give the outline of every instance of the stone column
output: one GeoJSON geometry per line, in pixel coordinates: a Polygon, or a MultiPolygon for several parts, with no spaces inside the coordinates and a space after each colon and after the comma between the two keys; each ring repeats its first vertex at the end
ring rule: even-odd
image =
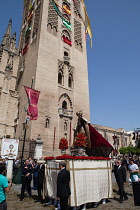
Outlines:
{"type": "Polygon", "coordinates": [[[13,175],[13,163],[14,157],[9,155],[8,158],[7,171],[7,177],[9,181],[12,181],[13,175]]]}
{"type": "Polygon", "coordinates": [[[34,159],[41,159],[42,158],[42,154],[43,142],[41,139],[40,135],[38,135],[37,140],[35,142],[35,150],[34,159]]]}

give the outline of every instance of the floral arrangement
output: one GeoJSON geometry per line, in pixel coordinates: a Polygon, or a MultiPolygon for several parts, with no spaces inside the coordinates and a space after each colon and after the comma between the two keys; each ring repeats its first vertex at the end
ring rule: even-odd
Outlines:
{"type": "Polygon", "coordinates": [[[80,147],[86,147],[87,143],[87,137],[82,133],[81,133],[77,135],[75,143],[75,146],[80,147]]]}
{"type": "Polygon", "coordinates": [[[66,155],[62,156],[57,156],[56,159],[58,160],[62,160],[66,159],[71,160],[110,160],[110,158],[102,157],[87,156],[75,156],[66,155]]]}
{"type": "Polygon", "coordinates": [[[54,160],[55,158],[51,156],[49,157],[45,157],[44,160],[54,160]]]}
{"type": "Polygon", "coordinates": [[[60,150],[64,149],[68,149],[68,140],[64,138],[61,138],[60,142],[59,143],[59,149],[62,149],[60,150]]]}
{"type": "Polygon", "coordinates": [[[66,155],[62,155],[64,156],[50,157],[45,157],[44,160],[67,160],[65,159],[70,160],[110,160],[111,158],[102,157],[88,156],[76,156],[66,155]]]}

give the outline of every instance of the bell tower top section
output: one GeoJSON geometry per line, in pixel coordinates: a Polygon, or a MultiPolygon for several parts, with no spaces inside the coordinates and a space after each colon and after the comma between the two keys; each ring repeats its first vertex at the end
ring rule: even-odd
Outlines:
{"type": "MultiPolygon", "coordinates": [[[[85,26],[87,21],[89,25],[89,19],[86,20],[87,15],[85,7],[83,0],[28,0],[24,0],[24,8],[22,26],[21,34],[20,39],[20,44],[19,48],[23,55],[25,54],[28,49],[28,45],[32,43],[35,40],[39,40],[40,34],[43,30],[47,31],[58,38],[60,42],[64,42],[68,46],[73,47],[84,53],[86,44],[85,36],[85,26]]],[[[86,32],[88,32],[89,27],[86,27],[87,28],[86,32]]]]}

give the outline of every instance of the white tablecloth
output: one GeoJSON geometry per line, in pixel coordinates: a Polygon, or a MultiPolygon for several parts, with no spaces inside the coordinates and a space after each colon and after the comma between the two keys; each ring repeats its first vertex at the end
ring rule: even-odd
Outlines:
{"type": "MultiPolygon", "coordinates": [[[[110,160],[67,160],[67,168],[70,172],[70,176],[71,180],[70,181],[71,195],[69,200],[70,206],[78,206],[84,204],[84,203],[97,202],[104,198],[112,198],[113,196],[112,187],[111,168],[111,164],[110,160]]],[[[56,190],[57,175],[59,171],[59,164],[54,161],[47,161],[46,168],[46,191],[47,195],[51,198],[55,198],[56,200],[56,194],[57,188],[56,190]]]]}

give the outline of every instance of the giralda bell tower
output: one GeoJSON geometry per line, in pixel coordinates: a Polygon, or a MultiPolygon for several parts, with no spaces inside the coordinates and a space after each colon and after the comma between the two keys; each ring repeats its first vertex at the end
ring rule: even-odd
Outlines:
{"type": "Polygon", "coordinates": [[[23,138],[24,133],[23,128],[23,123],[26,117],[26,113],[23,107],[27,107],[27,97],[23,85],[27,86],[40,91],[40,94],[38,106],[38,120],[32,121],[29,122],[26,138],[31,139],[36,139],[39,133],[43,142],[43,156],[51,156],[54,145],[55,155],[61,154],[58,148],[60,138],[66,137],[71,145],[73,141],[73,130],[77,122],[76,111],[83,110],[83,116],[89,120],[90,116],[89,105],[89,100],[88,77],[85,29],[82,17],[84,14],[83,4],[81,0],[24,0],[24,8],[21,32],[19,45],[20,51],[20,58],[17,83],[17,89],[19,93],[18,114],[18,124],[16,132],[16,138],[23,138]]]}

